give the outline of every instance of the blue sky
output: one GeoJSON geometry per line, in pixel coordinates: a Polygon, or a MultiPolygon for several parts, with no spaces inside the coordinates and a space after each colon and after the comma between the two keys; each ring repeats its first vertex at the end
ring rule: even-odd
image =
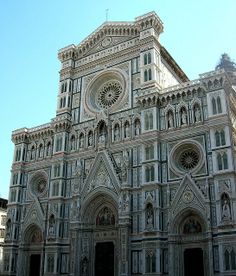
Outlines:
{"type": "Polygon", "coordinates": [[[198,78],[198,74],[213,70],[219,60],[221,54],[227,52],[235,62],[236,58],[236,0],[200,0],[196,1],[184,0],[127,0],[111,1],[53,0],[0,0],[0,76],[2,105],[0,111],[1,124],[0,135],[0,196],[7,198],[10,181],[10,173],[14,147],[11,141],[11,131],[23,127],[32,127],[49,122],[55,115],[58,86],[60,63],[57,58],[57,51],[61,48],[70,44],[77,44],[103,23],[106,18],[105,10],[109,8],[108,21],[133,21],[135,17],[154,10],[160,17],[164,24],[164,31],[159,40],[185,72],[191,80],[198,78]]]}

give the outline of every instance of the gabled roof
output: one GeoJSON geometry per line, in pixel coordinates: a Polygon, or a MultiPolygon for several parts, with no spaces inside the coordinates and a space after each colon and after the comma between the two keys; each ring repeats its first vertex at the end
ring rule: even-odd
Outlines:
{"type": "Polygon", "coordinates": [[[59,50],[58,56],[60,60],[65,60],[71,58],[78,58],[84,56],[96,45],[101,42],[103,42],[103,46],[104,48],[108,46],[109,41],[106,41],[105,37],[125,37],[129,39],[133,37],[138,37],[141,31],[145,31],[144,30],[153,27],[158,35],[163,32],[163,24],[162,22],[155,12],[151,12],[136,18],[134,22],[130,22],[126,21],[122,22],[121,21],[115,22],[105,22],[87,37],[83,40],[76,46],[73,44],[59,50]]]}

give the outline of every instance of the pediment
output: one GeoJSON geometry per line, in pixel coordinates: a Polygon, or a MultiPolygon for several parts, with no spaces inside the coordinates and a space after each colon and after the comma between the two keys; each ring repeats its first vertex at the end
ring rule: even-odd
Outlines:
{"type": "Polygon", "coordinates": [[[202,193],[192,178],[189,174],[186,174],[182,180],[176,193],[171,205],[171,216],[172,218],[176,216],[182,210],[187,208],[196,209],[202,213],[206,213],[206,204],[205,199],[202,193]]]}
{"type": "Polygon", "coordinates": [[[44,219],[44,213],[37,197],[35,195],[34,197],[34,201],[28,209],[28,211],[25,218],[24,219],[24,224],[23,228],[26,229],[29,225],[33,223],[38,225],[41,228],[42,223],[44,219]]]}
{"type": "Polygon", "coordinates": [[[99,189],[104,188],[111,190],[117,194],[119,193],[120,186],[120,182],[117,174],[116,173],[110,157],[106,150],[103,151],[98,153],[91,167],[87,177],[84,184],[83,188],[81,192],[82,199],[84,199],[87,195],[87,194],[99,189]]]}
{"type": "Polygon", "coordinates": [[[103,24],[90,35],[79,44],[76,46],[79,56],[86,56],[96,52],[98,52],[110,47],[114,46],[131,39],[139,36],[138,26],[135,24],[127,24],[126,22],[114,23],[116,22],[110,23],[108,22],[103,24]]]}

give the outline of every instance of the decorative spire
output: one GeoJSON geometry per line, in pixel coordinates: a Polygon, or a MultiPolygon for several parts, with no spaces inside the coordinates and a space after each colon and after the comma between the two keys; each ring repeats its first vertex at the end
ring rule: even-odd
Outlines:
{"type": "Polygon", "coordinates": [[[236,63],[232,61],[228,54],[224,53],[225,54],[222,54],[221,58],[218,65],[217,65],[215,69],[217,70],[222,69],[223,69],[227,72],[234,71],[236,71],[236,63]]]}

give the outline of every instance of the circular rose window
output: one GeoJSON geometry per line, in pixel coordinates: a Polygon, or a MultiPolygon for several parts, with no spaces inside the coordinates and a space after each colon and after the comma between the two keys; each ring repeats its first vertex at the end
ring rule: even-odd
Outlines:
{"type": "Polygon", "coordinates": [[[98,96],[98,104],[103,108],[111,107],[118,99],[122,91],[122,87],[120,83],[117,81],[108,81],[99,89],[98,96]]]}
{"type": "Polygon", "coordinates": [[[127,89],[128,89],[127,84],[128,77],[126,73],[120,69],[116,68],[107,69],[95,75],[93,79],[91,79],[86,88],[85,93],[85,102],[84,104],[86,112],[92,114],[100,113],[102,110],[107,109],[111,112],[117,110],[122,109],[127,99],[127,94],[128,96],[127,89]]]}
{"type": "Polygon", "coordinates": [[[178,174],[182,174],[188,172],[195,172],[203,165],[204,161],[204,155],[202,147],[199,143],[195,141],[186,140],[179,143],[175,146],[172,149],[170,153],[170,162],[169,162],[171,170],[178,174]]]}
{"type": "Polygon", "coordinates": [[[188,170],[192,169],[197,166],[197,165],[199,161],[199,155],[194,149],[190,149],[181,153],[179,159],[179,163],[182,168],[188,170]]]}
{"type": "Polygon", "coordinates": [[[47,189],[47,177],[44,173],[40,172],[38,172],[31,178],[30,183],[30,187],[31,193],[32,193],[37,196],[43,195],[44,193],[47,189]]]}

